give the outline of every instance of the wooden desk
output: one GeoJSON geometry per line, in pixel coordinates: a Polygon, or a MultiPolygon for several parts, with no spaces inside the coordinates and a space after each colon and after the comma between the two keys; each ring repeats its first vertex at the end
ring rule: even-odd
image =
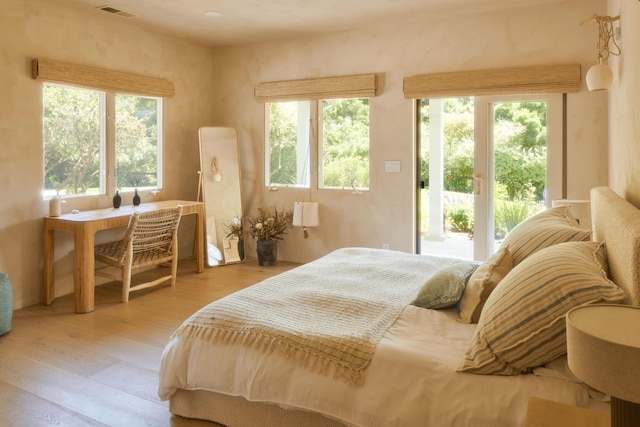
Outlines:
{"type": "Polygon", "coordinates": [[[183,205],[183,215],[196,214],[196,246],[197,272],[202,273],[204,269],[204,230],[203,226],[204,218],[204,208],[202,202],[176,200],[168,200],[159,202],[145,203],[137,207],[129,206],[124,206],[117,209],[111,208],[87,211],[83,211],[77,214],[65,214],[58,217],[45,217],[43,231],[44,271],[44,305],[51,305],[54,300],[54,230],[72,232],[74,239],[74,285],[75,309],[77,313],[86,313],[94,310],[94,288],[95,284],[94,271],[95,266],[94,253],[94,238],[97,231],[107,229],[127,226],[133,212],[145,212],[167,207],[173,207],[179,204],[183,205]]]}

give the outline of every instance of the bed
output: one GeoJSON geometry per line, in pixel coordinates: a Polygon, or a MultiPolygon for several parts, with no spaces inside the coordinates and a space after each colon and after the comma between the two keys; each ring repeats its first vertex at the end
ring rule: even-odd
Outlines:
{"type": "Polygon", "coordinates": [[[581,304],[616,303],[640,305],[640,268],[635,260],[640,259],[640,211],[605,186],[591,190],[593,232],[579,228],[567,207],[552,208],[522,223],[507,236],[497,252],[484,263],[470,263],[452,258],[422,256],[374,249],[345,248],[212,303],[195,313],[174,333],[163,352],[158,396],[169,401],[172,414],[214,421],[227,426],[431,426],[522,426],[530,396],[608,412],[607,397],[577,380],[567,368],[564,313],[581,304]]]}

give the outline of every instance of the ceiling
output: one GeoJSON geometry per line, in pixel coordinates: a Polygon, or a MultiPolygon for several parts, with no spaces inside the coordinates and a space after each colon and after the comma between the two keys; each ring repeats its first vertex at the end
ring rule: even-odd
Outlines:
{"type": "Polygon", "coordinates": [[[60,3],[65,2],[74,6],[87,9],[97,14],[108,14],[99,8],[106,6],[125,12],[110,15],[112,19],[127,20],[135,25],[158,31],[196,43],[214,47],[309,36],[324,33],[345,31],[412,17],[469,13],[552,3],[560,3],[569,0],[276,0],[61,0],[55,0],[60,3]],[[222,12],[220,17],[208,17],[203,14],[207,11],[222,12]]]}

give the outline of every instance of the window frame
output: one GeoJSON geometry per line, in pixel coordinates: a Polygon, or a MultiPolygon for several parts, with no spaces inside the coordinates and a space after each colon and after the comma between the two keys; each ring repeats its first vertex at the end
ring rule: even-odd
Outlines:
{"type": "MultiPolygon", "coordinates": [[[[272,188],[300,188],[304,189],[317,188],[317,177],[315,173],[311,173],[311,166],[315,161],[312,154],[316,151],[317,144],[316,131],[316,123],[313,118],[316,113],[318,103],[311,100],[289,100],[281,101],[265,102],[264,107],[265,116],[264,163],[264,179],[265,187],[272,188]],[[298,181],[301,177],[299,170],[300,165],[306,166],[306,176],[302,178],[299,184],[271,183],[271,148],[270,131],[271,119],[270,108],[273,103],[301,103],[303,102],[308,103],[309,116],[305,119],[309,121],[307,140],[303,141],[301,138],[301,130],[297,126],[296,173],[296,177],[298,181]],[[298,150],[300,148],[306,146],[307,155],[303,159],[298,150]]],[[[298,125],[304,118],[298,117],[298,125]]]]}
{"type": "MultiPolygon", "coordinates": [[[[115,192],[121,190],[116,181],[116,96],[121,95],[152,99],[156,101],[157,124],[156,173],[157,186],[136,187],[132,185],[124,188],[124,192],[134,191],[134,187],[140,190],[148,189],[161,190],[164,185],[164,100],[161,96],[128,93],[120,91],[108,91],[93,87],[60,83],[52,81],[43,81],[41,92],[42,94],[47,86],[53,86],[73,90],[84,90],[96,92],[99,98],[99,145],[100,149],[99,158],[99,178],[98,193],[90,193],[74,194],[58,193],[62,199],[88,199],[92,197],[113,196],[115,192]]],[[[43,159],[43,178],[42,191],[44,200],[50,199],[58,191],[45,188],[46,175],[44,169],[44,157],[43,159]]],[[[44,99],[43,101],[43,116],[44,118],[44,99]]],[[[44,134],[42,142],[44,148],[44,134]]]]}
{"type": "Polygon", "coordinates": [[[116,101],[115,98],[119,95],[129,96],[152,99],[156,101],[157,128],[156,131],[157,135],[156,148],[156,178],[157,184],[154,186],[142,186],[132,185],[125,187],[125,191],[134,191],[134,189],[143,190],[154,190],[158,191],[163,188],[164,174],[163,169],[164,161],[164,98],[150,95],[134,94],[119,92],[107,92],[107,100],[111,99],[111,103],[113,107],[112,117],[115,119],[110,121],[114,127],[112,133],[113,141],[108,143],[113,145],[113,154],[111,160],[113,161],[106,180],[109,189],[114,188],[114,191],[124,187],[118,187],[116,172],[116,162],[117,156],[116,145],[115,112],[116,101]]]}
{"type": "MultiPolygon", "coordinates": [[[[318,190],[328,190],[370,192],[371,180],[371,155],[369,151],[369,182],[367,187],[339,187],[325,186],[321,181],[324,169],[323,152],[324,147],[322,103],[326,100],[343,99],[351,98],[325,98],[327,99],[270,101],[264,102],[265,123],[264,156],[264,186],[270,189],[289,188],[296,188],[318,190]],[[281,102],[309,102],[309,134],[306,142],[307,154],[303,161],[297,150],[297,167],[306,162],[309,184],[292,184],[272,183],[270,178],[271,170],[271,165],[270,118],[270,108],[271,104],[281,102]]],[[[369,99],[368,107],[369,111],[369,130],[371,125],[370,121],[371,97],[363,96],[354,99],[369,99]]],[[[298,137],[298,150],[302,145],[300,137],[298,137]]],[[[371,146],[371,135],[369,131],[369,150],[371,146]]]]}
{"type": "Polygon", "coordinates": [[[317,185],[317,189],[350,191],[357,192],[370,192],[371,180],[371,98],[363,97],[359,98],[340,98],[324,99],[318,100],[317,105],[318,112],[317,117],[317,151],[317,185]],[[368,99],[368,105],[367,103],[369,120],[368,145],[369,150],[368,155],[368,185],[365,187],[357,187],[353,185],[346,187],[345,186],[341,187],[327,186],[324,183],[324,169],[325,165],[324,160],[324,108],[322,105],[324,101],[346,100],[347,99],[368,99]]]}

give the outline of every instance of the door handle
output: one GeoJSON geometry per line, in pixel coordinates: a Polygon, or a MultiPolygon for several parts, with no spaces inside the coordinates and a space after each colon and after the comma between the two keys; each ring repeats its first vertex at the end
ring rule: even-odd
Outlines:
{"type": "Polygon", "coordinates": [[[476,196],[481,196],[483,193],[483,183],[484,181],[479,175],[474,177],[474,184],[473,182],[474,194],[476,196]]]}

